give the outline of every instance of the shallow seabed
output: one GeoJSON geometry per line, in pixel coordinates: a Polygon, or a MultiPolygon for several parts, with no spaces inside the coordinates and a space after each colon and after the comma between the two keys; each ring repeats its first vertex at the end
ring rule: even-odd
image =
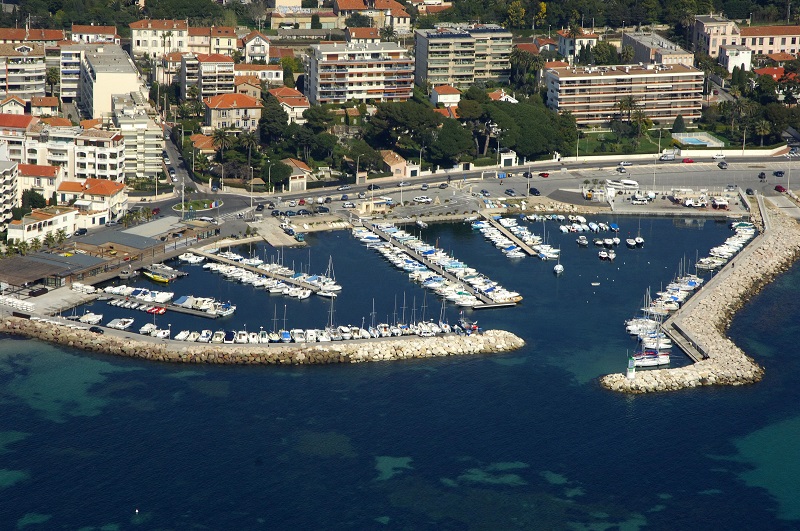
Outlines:
{"type": "MultiPolygon", "coordinates": [[[[655,292],[675,275],[679,262],[722,242],[731,233],[721,222],[620,218],[621,237],[641,231],[647,242],[642,250],[619,249],[615,264],[599,262],[595,249],[578,249],[574,235],[562,235],[546,224],[551,243],[561,245],[566,274],[556,279],[550,263],[528,258],[512,262],[464,225],[434,225],[422,235],[525,297],[520,308],[471,313],[482,326],[506,328],[527,340],[526,348],[506,355],[321,367],[215,367],[156,364],[60,349],[38,342],[8,338],[0,340],[0,494],[0,529],[296,528],[533,529],[792,529],[800,525],[800,474],[797,360],[792,347],[800,316],[797,302],[800,268],[794,268],[745,306],[730,329],[733,338],[768,369],[763,383],[751,387],[699,389],[653,396],[625,396],[605,392],[596,383],[597,376],[625,368],[626,351],[636,346],[624,333],[621,321],[635,314],[649,285],[655,292]]],[[[369,323],[373,297],[378,321],[392,320],[406,294],[407,318],[425,302],[427,317],[438,317],[441,304],[343,231],[309,236],[310,250],[287,250],[283,262],[324,273],[330,254],[344,291],[335,305],[335,322],[369,323]]],[[[329,319],[330,303],[322,300],[291,301],[222,279],[197,267],[185,267],[191,273],[171,286],[177,294],[212,295],[238,303],[233,317],[215,322],[168,314],[157,319],[173,328],[272,328],[275,314],[281,328],[285,304],[288,326],[321,327],[329,319]]],[[[109,319],[127,314],[102,303],[92,304],[109,319]]],[[[261,255],[275,256],[275,248],[253,248],[261,255]]],[[[676,352],[673,364],[688,363],[676,352]]]]}

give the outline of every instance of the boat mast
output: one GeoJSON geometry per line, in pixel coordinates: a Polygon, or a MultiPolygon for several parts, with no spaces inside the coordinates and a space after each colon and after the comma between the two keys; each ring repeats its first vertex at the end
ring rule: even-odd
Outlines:
{"type": "Polygon", "coordinates": [[[372,300],[372,312],[370,313],[371,317],[371,327],[375,328],[375,320],[376,316],[375,307],[374,297],[372,300]]]}
{"type": "Polygon", "coordinates": [[[286,313],[287,305],[284,305],[284,310],[283,325],[283,329],[286,330],[286,313]]]}
{"type": "Polygon", "coordinates": [[[402,318],[402,323],[405,324],[406,323],[405,319],[406,301],[406,293],[404,292],[403,302],[403,306],[401,307],[402,311],[402,315],[401,320],[402,318]]]}
{"type": "Polygon", "coordinates": [[[277,333],[277,305],[276,303],[274,308],[273,327],[273,332],[277,333]]]}

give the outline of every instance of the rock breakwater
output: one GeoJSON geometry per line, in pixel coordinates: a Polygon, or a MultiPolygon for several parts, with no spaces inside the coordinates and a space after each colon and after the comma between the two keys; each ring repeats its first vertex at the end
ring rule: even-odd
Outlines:
{"type": "Polygon", "coordinates": [[[755,294],[794,263],[800,255],[800,224],[773,209],[768,214],[770,218],[770,229],[758,237],[706,286],[688,302],[678,322],[681,330],[698,344],[707,358],[686,367],[637,372],[634,379],[627,379],[624,374],[611,374],[600,378],[600,384],[610,390],[627,393],[643,393],[673,390],[709,385],[741,385],[759,382],[763,377],[764,369],[724,335],[734,313],[755,294]]]}
{"type": "Polygon", "coordinates": [[[524,341],[512,333],[500,330],[490,330],[469,336],[452,335],[426,338],[408,337],[392,339],[303,344],[249,345],[228,345],[151,341],[130,335],[109,333],[100,335],[84,330],[77,330],[17,317],[0,318],[0,333],[24,336],[87,351],[163,362],[208,364],[300,365],[342,363],[353,363],[465,355],[502,353],[518,349],[524,345],[524,341]]]}

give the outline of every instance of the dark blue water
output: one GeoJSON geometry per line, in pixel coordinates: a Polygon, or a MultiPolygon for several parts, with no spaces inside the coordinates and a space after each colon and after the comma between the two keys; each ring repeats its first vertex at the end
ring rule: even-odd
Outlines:
{"type": "MultiPolygon", "coordinates": [[[[0,386],[3,411],[0,426],[0,529],[165,528],[253,529],[257,528],[620,529],[654,528],[789,529],[798,526],[800,477],[797,359],[792,348],[798,321],[797,288],[800,271],[795,267],[757,297],[737,316],[730,335],[768,369],[764,382],[751,387],[702,389],[655,396],[622,396],[600,389],[596,377],[625,368],[626,350],[634,348],[621,323],[636,312],[648,287],[655,291],[673,277],[681,260],[703,253],[730,235],[724,223],[622,218],[622,236],[641,230],[647,245],[641,250],[619,249],[615,264],[598,261],[595,249],[578,249],[573,236],[550,232],[550,242],[561,245],[566,274],[556,279],[550,262],[527,259],[512,262],[464,225],[439,225],[425,231],[425,237],[526,297],[521,307],[472,313],[482,326],[506,328],[527,339],[526,348],[506,355],[320,367],[213,367],[152,364],[55,348],[38,342],[8,338],[0,340],[0,386]]],[[[341,231],[311,236],[309,249],[285,250],[284,263],[324,273],[330,254],[343,292],[335,304],[334,320],[359,324],[369,320],[374,298],[377,320],[390,320],[406,298],[406,311],[438,317],[440,302],[407,281],[407,277],[341,231]]],[[[231,299],[239,306],[235,315],[217,322],[169,314],[156,318],[176,331],[183,328],[271,329],[276,312],[281,328],[285,304],[287,326],[322,327],[329,318],[330,303],[322,299],[290,300],[229,281],[191,265],[188,276],[171,285],[175,293],[231,299]]],[[[135,315],[139,327],[148,317],[95,302],[93,309],[110,317],[135,315]]],[[[278,251],[261,247],[253,251],[269,257],[278,251]]],[[[672,365],[687,363],[676,353],[672,365]]],[[[452,322],[458,310],[447,309],[452,322]]]]}

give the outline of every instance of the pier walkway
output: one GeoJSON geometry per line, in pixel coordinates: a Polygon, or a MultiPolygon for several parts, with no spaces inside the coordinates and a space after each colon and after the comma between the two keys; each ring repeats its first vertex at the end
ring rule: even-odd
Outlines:
{"type": "Polygon", "coordinates": [[[456,283],[464,289],[474,295],[482,304],[473,307],[473,309],[487,309],[516,306],[517,302],[506,302],[500,303],[496,302],[486,295],[478,290],[460,280],[460,279],[437,264],[429,260],[406,245],[392,238],[391,236],[374,225],[365,226],[371,231],[389,243],[401,249],[410,256],[438,274],[452,282],[456,283]]]}
{"type": "Polygon", "coordinates": [[[527,254],[530,256],[538,256],[539,253],[537,252],[521,240],[514,234],[496,220],[493,215],[487,214],[484,210],[479,213],[487,222],[499,231],[527,254]]]}
{"type": "MultiPolygon", "coordinates": [[[[147,302],[134,298],[108,293],[101,293],[98,298],[101,302],[106,298],[120,300],[129,300],[129,301],[147,304],[154,306],[166,308],[167,311],[181,313],[194,316],[212,319],[217,319],[219,315],[177,305],[171,302],[165,303],[147,302]]],[[[131,310],[135,312],[140,310],[131,310]]]]}
{"type": "Polygon", "coordinates": [[[204,250],[196,249],[192,249],[191,252],[204,257],[209,260],[212,260],[227,265],[238,267],[255,273],[273,278],[295,286],[310,290],[315,294],[320,291],[320,287],[303,281],[298,279],[268,271],[255,266],[246,265],[239,262],[222,257],[204,250]]]}

